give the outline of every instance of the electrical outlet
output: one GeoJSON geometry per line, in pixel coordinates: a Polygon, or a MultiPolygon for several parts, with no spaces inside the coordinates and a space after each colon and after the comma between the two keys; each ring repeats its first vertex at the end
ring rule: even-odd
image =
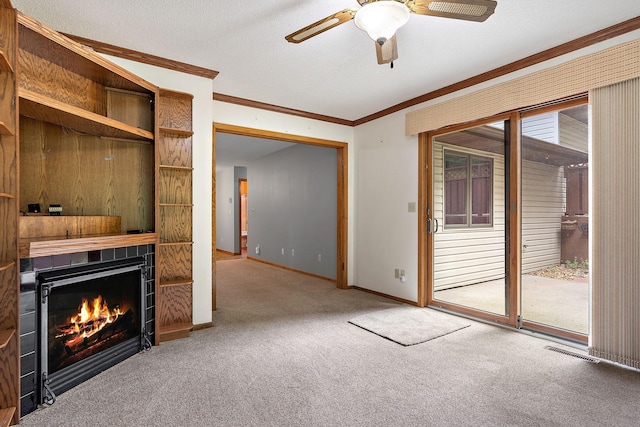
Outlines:
{"type": "Polygon", "coordinates": [[[281,250],[281,254],[284,255],[285,254],[285,250],[283,247],[281,250]]]}
{"type": "Polygon", "coordinates": [[[321,262],[322,261],[321,254],[318,254],[317,260],[319,261],[317,262],[321,262]]]}
{"type": "Polygon", "coordinates": [[[295,251],[293,248],[291,251],[291,256],[295,256],[295,251]]]}
{"type": "Polygon", "coordinates": [[[258,244],[255,249],[255,253],[258,254],[260,254],[260,248],[258,244]]]}
{"type": "Polygon", "coordinates": [[[397,280],[400,276],[400,270],[396,268],[395,271],[395,278],[397,278],[397,280]]]}

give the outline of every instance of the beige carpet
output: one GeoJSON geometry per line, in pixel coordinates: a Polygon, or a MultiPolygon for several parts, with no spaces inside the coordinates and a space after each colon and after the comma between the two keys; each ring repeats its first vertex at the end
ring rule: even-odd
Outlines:
{"type": "Polygon", "coordinates": [[[430,309],[426,309],[409,306],[400,307],[383,310],[359,316],[350,320],[349,323],[404,346],[409,346],[418,344],[447,335],[470,326],[470,322],[455,316],[430,309]]]}
{"type": "Polygon", "coordinates": [[[24,417],[20,426],[83,427],[89,426],[204,426],[540,426],[637,426],[640,418],[640,373],[603,363],[595,364],[547,349],[548,341],[491,325],[469,321],[471,326],[421,345],[401,346],[348,323],[349,319],[403,305],[396,302],[358,290],[338,290],[333,283],[248,260],[231,260],[217,263],[218,310],[212,315],[215,327],[193,332],[190,338],[164,343],[125,361],[60,396],[55,404],[24,417]]]}

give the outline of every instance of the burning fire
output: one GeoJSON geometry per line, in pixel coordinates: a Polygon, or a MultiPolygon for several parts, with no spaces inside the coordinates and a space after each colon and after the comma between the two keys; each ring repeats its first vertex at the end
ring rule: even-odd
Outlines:
{"type": "Polygon", "coordinates": [[[71,316],[69,324],[57,328],[61,334],[56,335],[56,338],[66,336],[72,336],[65,342],[69,346],[74,345],[102,330],[106,326],[114,322],[117,318],[123,314],[119,306],[110,311],[107,302],[103,300],[102,296],[98,294],[98,297],[93,299],[90,305],[88,300],[83,298],[82,304],[78,308],[78,314],[71,316]]]}

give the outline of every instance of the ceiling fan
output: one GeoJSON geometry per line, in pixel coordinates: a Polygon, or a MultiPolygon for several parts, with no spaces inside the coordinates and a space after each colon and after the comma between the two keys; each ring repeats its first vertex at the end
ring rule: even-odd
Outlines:
{"type": "Polygon", "coordinates": [[[298,30],[284,37],[290,43],[300,43],[321,33],[353,19],[358,28],[365,31],[375,42],[378,64],[392,63],[398,57],[396,35],[396,31],[407,22],[411,13],[415,14],[482,22],[494,13],[497,2],[492,0],[357,0],[361,8],[347,8],[298,30]]]}

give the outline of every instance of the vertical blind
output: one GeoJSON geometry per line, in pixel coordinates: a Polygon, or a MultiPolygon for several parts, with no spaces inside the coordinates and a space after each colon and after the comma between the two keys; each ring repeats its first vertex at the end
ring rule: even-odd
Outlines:
{"type": "Polygon", "coordinates": [[[592,227],[590,231],[592,242],[592,261],[590,265],[592,280],[592,331],[589,351],[591,355],[640,369],[640,221],[638,216],[640,212],[640,77],[593,90],[589,94],[592,111],[592,158],[590,164],[592,175],[592,227]]]}

